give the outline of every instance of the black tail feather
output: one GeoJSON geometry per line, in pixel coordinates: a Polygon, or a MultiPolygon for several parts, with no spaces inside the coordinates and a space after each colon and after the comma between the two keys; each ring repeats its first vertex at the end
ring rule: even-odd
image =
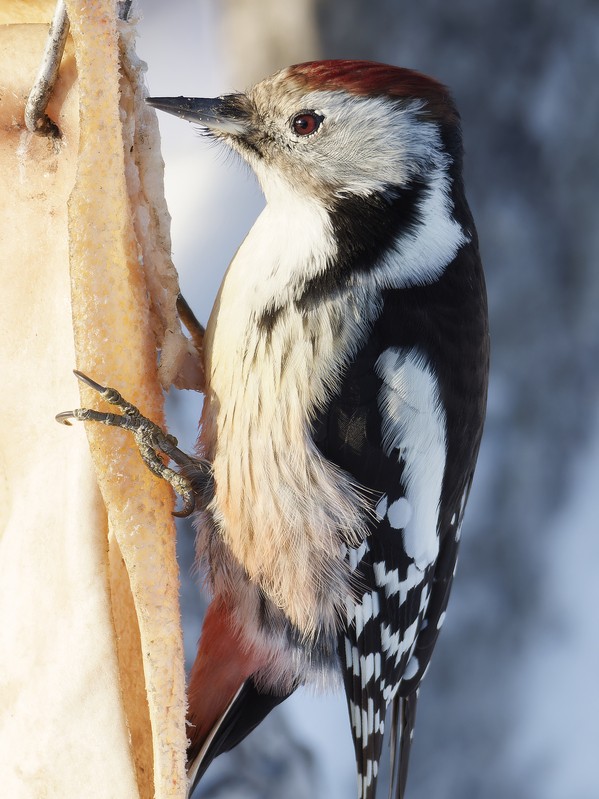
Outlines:
{"type": "Polygon", "coordinates": [[[277,695],[259,692],[251,678],[244,683],[209,737],[209,742],[203,751],[199,749],[195,751],[188,750],[188,773],[192,781],[190,787],[188,795],[190,797],[210,764],[217,756],[232,749],[240,743],[248,734],[254,730],[275,707],[287,698],[291,694],[277,695]]]}
{"type": "Polygon", "coordinates": [[[391,768],[390,799],[405,799],[410,754],[414,727],[415,727],[417,700],[417,690],[405,697],[397,695],[393,701],[391,713],[391,768]]]}

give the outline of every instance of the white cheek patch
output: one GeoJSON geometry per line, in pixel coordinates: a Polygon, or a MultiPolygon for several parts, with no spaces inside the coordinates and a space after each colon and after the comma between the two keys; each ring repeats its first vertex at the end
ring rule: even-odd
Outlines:
{"type": "MultiPolygon", "coordinates": [[[[391,106],[387,98],[360,96],[343,91],[313,91],[302,96],[303,107],[314,109],[323,116],[322,126],[314,137],[297,138],[290,134],[286,126],[280,130],[280,138],[288,140],[295,169],[301,166],[310,174],[318,174],[320,183],[336,188],[338,196],[349,195],[367,196],[379,191],[389,184],[404,185],[414,176],[431,164],[442,164],[445,157],[438,126],[433,120],[424,121],[422,117],[423,101],[416,99],[391,106]]],[[[282,116],[287,117],[294,109],[294,101],[282,116]]]]}
{"type": "MultiPolygon", "coordinates": [[[[398,505],[397,514],[402,516],[401,521],[407,520],[402,533],[405,550],[421,572],[434,563],[439,551],[438,516],[446,457],[446,434],[445,415],[440,402],[437,381],[430,367],[417,351],[390,348],[381,355],[376,364],[376,372],[384,380],[379,397],[379,407],[381,412],[383,444],[386,454],[390,456],[394,452],[404,461],[405,504],[398,505]],[[408,506],[411,511],[408,518],[408,506]]],[[[388,517],[392,506],[386,511],[388,517]]]]}

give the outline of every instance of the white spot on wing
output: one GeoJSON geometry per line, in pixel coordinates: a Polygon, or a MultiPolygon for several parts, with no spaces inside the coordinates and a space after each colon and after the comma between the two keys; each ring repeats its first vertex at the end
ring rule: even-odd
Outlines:
{"type": "Polygon", "coordinates": [[[369,655],[360,657],[361,679],[362,688],[365,688],[368,682],[373,678],[375,669],[374,654],[370,653],[369,655]]]}
{"type": "Polygon", "coordinates": [[[387,706],[391,700],[392,701],[396,694],[398,690],[400,683],[398,682],[392,685],[388,685],[384,681],[381,683],[381,687],[383,699],[387,706]]]}
{"type": "Polygon", "coordinates": [[[353,609],[351,616],[355,618],[356,634],[358,637],[362,632],[365,625],[370,619],[375,617],[379,614],[380,608],[378,593],[376,591],[364,593],[360,601],[354,605],[352,605],[353,609]]]}
{"type": "Polygon", "coordinates": [[[348,553],[348,560],[350,569],[352,573],[356,570],[359,564],[368,550],[368,545],[365,540],[358,548],[349,548],[348,553]]]}
{"type": "Polygon", "coordinates": [[[422,580],[422,573],[415,564],[409,564],[405,580],[399,581],[399,569],[387,570],[385,562],[378,562],[373,565],[375,580],[378,587],[384,588],[386,597],[390,598],[399,593],[398,603],[401,605],[405,601],[410,590],[420,584],[422,580]]]}
{"type": "Polygon", "coordinates": [[[366,742],[370,733],[368,727],[368,715],[367,708],[362,708],[361,711],[362,740],[366,742]]]}
{"type": "Polygon", "coordinates": [[[367,762],[366,774],[363,776],[362,783],[363,787],[363,791],[360,795],[366,795],[365,791],[366,792],[370,785],[372,781],[373,773],[373,761],[369,759],[367,762]]]}
{"type": "Polygon", "coordinates": [[[358,676],[360,674],[359,653],[358,649],[354,646],[352,650],[352,668],[354,675],[358,676]]]}
{"type": "Polygon", "coordinates": [[[419,663],[418,659],[413,655],[408,662],[405,669],[403,674],[402,679],[409,680],[415,677],[418,672],[419,668],[419,663]]]}
{"type": "Polygon", "coordinates": [[[350,595],[345,596],[346,614],[346,621],[349,628],[354,618],[355,608],[355,604],[350,595]]]}
{"type": "Polygon", "coordinates": [[[430,595],[430,589],[428,585],[427,587],[423,589],[420,600],[419,613],[423,614],[427,607],[430,595]]]}
{"type": "Polygon", "coordinates": [[[405,630],[403,637],[400,631],[391,632],[391,626],[384,624],[381,625],[381,644],[383,652],[390,658],[395,657],[395,664],[398,665],[404,653],[410,650],[413,646],[416,639],[418,628],[418,618],[405,630]]]}
{"type": "Polygon", "coordinates": [[[354,612],[356,636],[360,635],[364,627],[363,606],[361,603],[355,604],[354,612]]]}
{"type": "Polygon", "coordinates": [[[378,680],[381,675],[381,656],[379,652],[375,653],[372,652],[368,655],[362,655],[360,658],[360,680],[362,684],[362,688],[366,688],[366,685],[373,679],[378,680]]]}
{"type": "Polygon", "coordinates": [[[440,630],[444,622],[446,616],[446,612],[444,610],[439,617],[437,624],[437,630],[440,630]]]}
{"type": "Polygon", "coordinates": [[[387,512],[387,516],[390,526],[396,530],[400,530],[406,527],[412,515],[412,509],[408,501],[405,497],[401,497],[390,505],[387,512]]]}
{"type": "Polygon", "coordinates": [[[398,569],[388,570],[384,561],[374,563],[373,567],[376,584],[381,588],[384,588],[385,592],[387,598],[391,598],[394,594],[398,593],[400,584],[398,569]]]}
{"type": "Polygon", "coordinates": [[[352,648],[350,640],[346,636],[345,641],[345,651],[346,665],[348,669],[351,668],[353,663],[352,648]]]}

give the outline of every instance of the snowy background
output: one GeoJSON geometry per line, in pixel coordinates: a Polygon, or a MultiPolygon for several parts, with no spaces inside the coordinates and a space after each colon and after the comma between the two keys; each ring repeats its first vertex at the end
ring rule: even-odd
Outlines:
{"type": "MultiPolygon", "coordinates": [[[[446,623],[422,691],[409,786],[412,799],[599,799],[599,510],[599,90],[599,4],[594,0],[417,0],[220,0],[141,0],[138,52],[148,63],[148,82],[151,95],[213,96],[242,88],[283,66],[316,57],[367,58],[407,66],[432,74],[452,88],[462,115],[466,150],[466,185],[478,228],[487,275],[492,328],[492,373],[487,426],[463,534],[460,565],[446,623]]],[[[261,195],[248,169],[197,135],[189,124],[161,114],[167,198],[172,216],[173,255],[184,294],[202,321],[206,321],[224,269],[263,205],[261,195]]],[[[353,755],[343,697],[314,697],[300,691],[276,711],[239,749],[215,762],[196,796],[233,798],[346,799],[355,795],[353,755]]],[[[183,526],[179,534],[187,659],[193,660],[204,599],[189,572],[193,549],[192,532],[183,526]]],[[[198,396],[172,391],[169,400],[169,425],[189,450],[195,438],[200,405],[198,396]]]]}

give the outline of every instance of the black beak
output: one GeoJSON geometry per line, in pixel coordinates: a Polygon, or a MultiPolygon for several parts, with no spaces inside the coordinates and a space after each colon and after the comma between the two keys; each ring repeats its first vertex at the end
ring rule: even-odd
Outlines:
{"type": "Polygon", "coordinates": [[[212,131],[234,135],[240,135],[247,132],[250,126],[250,112],[249,103],[245,94],[234,94],[211,99],[201,98],[171,97],[159,98],[146,98],[146,102],[153,107],[202,126],[212,131]]]}

